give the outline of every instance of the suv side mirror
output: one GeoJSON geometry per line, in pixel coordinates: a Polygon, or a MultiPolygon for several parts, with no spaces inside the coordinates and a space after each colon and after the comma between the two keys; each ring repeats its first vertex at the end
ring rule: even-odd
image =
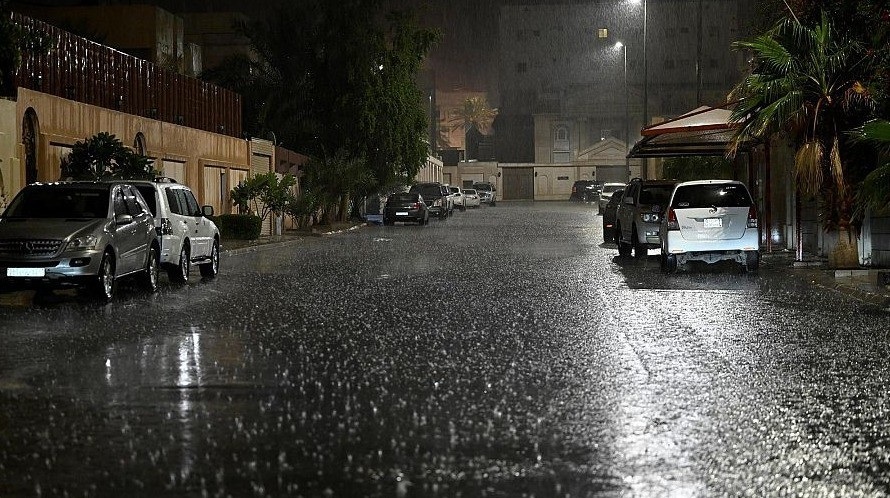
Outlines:
{"type": "Polygon", "coordinates": [[[214,215],[214,211],[213,206],[209,205],[203,205],[201,209],[202,215],[205,217],[211,217],[214,215]]]}
{"type": "Polygon", "coordinates": [[[129,224],[133,222],[133,218],[131,215],[127,214],[121,214],[115,216],[115,222],[117,226],[125,225],[129,224]]]}

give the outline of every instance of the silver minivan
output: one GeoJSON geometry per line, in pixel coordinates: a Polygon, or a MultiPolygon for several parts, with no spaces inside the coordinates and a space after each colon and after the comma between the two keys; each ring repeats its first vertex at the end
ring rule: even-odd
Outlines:
{"type": "Polygon", "coordinates": [[[135,274],[149,291],[155,291],[158,285],[159,249],[152,216],[144,199],[132,185],[96,182],[33,183],[20,191],[0,217],[0,279],[2,287],[11,289],[77,286],[85,288],[105,302],[113,299],[118,279],[135,274]]]}
{"type": "Polygon", "coordinates": [[[710,263],[726,260],[736,261],[745,271],[755,271],[759,268],[760,257],[759,244],[760,240],[757,211],[749,191],[742,182],[728,180],[700,180],[680,183],[676,185],[671,196],[661,227],[661,264],[663,272],[672,273],[680,265],[692,260],[710,263]]]}

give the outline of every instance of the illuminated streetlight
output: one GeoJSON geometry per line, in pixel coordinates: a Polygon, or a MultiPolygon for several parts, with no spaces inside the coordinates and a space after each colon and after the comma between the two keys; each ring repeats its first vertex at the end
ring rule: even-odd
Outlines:
{"type": "MultiPolygon", "coordinates": [[[[643,59],[643,126],[648,126],[648,69],[647,46],[647,0],[628,0],[631,5],[638,5],[642,4],[643,14],[643,41],[642,45],[643,59]]],[[[648,173],[647,160],[643,158],[641,175],[645,180],[648,173]]]]}
{"type": "Polygon", "coordinates": [[[629,94],[627,72],[627,47],[622,41],[617,41],[614,46],[615,50],[621,50],[623,53],[624,81],[625,99],[625,117],[624,121],[625,131],[626,155],[625,153],[626,170],[628,177],[628,182],[630,179],[630,174],[629,159],[628,155],[630,150],[629,112],[629,94]]]}

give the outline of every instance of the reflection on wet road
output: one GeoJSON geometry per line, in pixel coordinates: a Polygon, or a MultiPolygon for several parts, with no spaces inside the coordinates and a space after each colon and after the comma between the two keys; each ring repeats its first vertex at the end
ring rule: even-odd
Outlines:
{"type": "Polygon", "coordinates": [[[502,203],[424,226],[374,227],[223,258],[220,278],[181,286],[164,283],[156,296],[125,288],[113,304],[99,307],[62,294],[34,303],[30,295],[6,294],[0,304],[0,496],[535,496],[539,497],[756,495],[881,496],[890,490],[888,313],[809,286],[767,259],[758,275],[743,275],[735,267],[699,267],[667,277],[660,274],[655,252],[645,261],[617,258],[616,248],[601,243],[600,219],[589,205],[564,203],[502,203]]]}

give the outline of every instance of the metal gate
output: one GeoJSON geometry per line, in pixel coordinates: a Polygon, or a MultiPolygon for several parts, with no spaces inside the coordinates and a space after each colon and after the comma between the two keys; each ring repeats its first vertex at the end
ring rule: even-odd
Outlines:
{"type": "Polygon", "coordinates": [[[502,168],[503,184],[503,200],[534,200],[534,168],[528,167],[520,168],[502,168]]]}

